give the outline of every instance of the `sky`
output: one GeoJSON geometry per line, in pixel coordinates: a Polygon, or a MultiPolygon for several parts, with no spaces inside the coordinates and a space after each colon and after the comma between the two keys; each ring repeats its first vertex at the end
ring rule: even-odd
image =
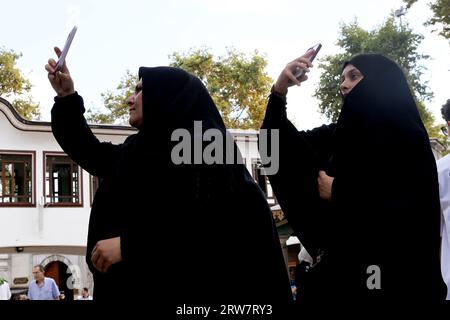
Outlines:
{"type": "MultiPolygon", "coordinates": [[[[48,81],[44,67],[48,59],[55,56],[53,47],[58,46],[62,48],[69,32],[75,24],[79,28],[67,57],[67,63],[75,83],[75,88],[84,99],[86,108],[101,109],[102,105],[101,93],[115,89],[127,69],[137,74],[139,66],[155,66],[170,64],[169,55],[175,52],[185,53],[194,48],[208,48],[216,56],[225,55],[227,48],[234,48],[241,52],[250,53],[256,50],[265,57],[268,62],[266,73],[275,80],[288,62],[301,55],[310,47],[320,41],[323,47],[316,59],[342,51],[336,44],[341,23],[350,23],[356,18],[361,27],[371,30],[382,24],[390,13],[405,4],[400,0],[317,0],[313,1],[295,0],[168,0],[161,1],[127,0],[90,1],[86,0],[46,0],[34,1],[17,0],[13,1],[1,0],[0,48],[23,53],[17,65],[32,84],[32,96],[41,106],[42,120],[49,121],[51,108],[55,94],[48,81]]],[[[418,52],[430,55],[433,60],[423,61],[427,69],[421,80],[426,81],[436,97],[426,105],[441,123],[440,108],[450,96],[448,88],[450,80],[450,45],[446,39],[430,32],[433,28],[422,25],[432,15],[427,5],[430,0],[419,0],[402,19],[402,23],[408,22],[415,32],[423,34],[425,38],[418,52]]],[[[318,101],[312,96],[320,76],[317,60],[309,75],[309,80],[298,87],[292,87],[288,94],[288,115],[298,129],[308,129],[330,122],[318,112],[318,101]]]]}

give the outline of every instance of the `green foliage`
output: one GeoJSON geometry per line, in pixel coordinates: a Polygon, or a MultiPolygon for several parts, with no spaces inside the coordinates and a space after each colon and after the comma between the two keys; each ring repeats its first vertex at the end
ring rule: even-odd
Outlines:
{"type": "Polygon", "coordinates": [[[38,103],[34,103],[32,100],[31,96],[28,95],[23,98],[19,98],[14,100],[12,104],[16,110],[20,115],[26,119],[30,120],[35,119],[39,119],[41,118],[40,107],[38,103]]]}
{"type": "Polygon", "coordinates": [[[430,3],[430,7],[432,10],[434,15],[424,25],[440,26],[442,28],[433,31],[439,31],[439,35],[440,35],[447,39],[450,39],[450,0],[438,0],[434,3],[430,3]]]}
{"type": "Polygon", "coordinates": [[[127,98],[134,92],[138,80],[138,76],[133,74],[128,70],[127,70],[116,89],[117,89],[117,93],[110,91],[101,94],[105,106],[108,111],[106,114],[99,111],[88,110],[87,120],[92,123],[100,123],[105,124],[118,123],[123,124],[128,122],[128,107],[126,103],[127,98]]]}
{"type": "Polygon", "coordinates": [[[33,102],[29,93],[31,89],[31,83],[21,73],[16,64],[17,61],[22,55],[11,50],[0,49],[0,95],[8,100],[12,97],[19,97],[12,101],[12,104],[20,115],[25,118],[30,120],[33,119],[39,119],[41,115],[40,112],[39,104],[33,102]]]}
{"type": "MultiPolygon", "coordinates": [[[[194,49],[186,53],[174,53],[168,56],[171,61],[170,66],[181,68],[199,77],[208,89],[224,120],[226,126],[230,128],[252,129],[258,129],[262,123],[265,112],[267,94],[273,81],[264,70],[267,65],[267,60],[256,51],[248,56],[230,48],[225,56],[216,58],[206,49],[194,49]]],[[[109,91],[102,94],[105,106],[108,110],[108,113],[88,111],[88,121],[96,123],[124,123],[128,118],[128,109],[126,103],[127,97],[131,95],[137,82],[138,78],[128,71],[121,80],[116,92],[109,91]]]]}
{"type": "Polygon", "coordinates": [[[195,75],[200,78],[208,89],[220,112],[224,120],[225,124],[228,128],[257,129],[261,126],[265,112],[267,94],[273,81],[264,70],[267,65],[267,60],[256,51],[250,55],[246,55],[233,49],[227,49],[227,55],[216,58],[206,49],[194,49],[187,53],[181,54],[176,52],[169,56],[172,61],[170,65],[174,67],[179,67],[195,75]]]}
{"type": "Polygon", "coordinates": [[[16,53],[12,50],[6,51],[2,49],[0,52],[0,95],[4,96],[12,94],[20,94],[24,91],[28,91],[31,89],[31,85],[29,81],[23,77],[19,70],[16,66],[16,61],[23,55],[16,53]]]}
{"type": "Polygon", "coordinates": [[[408,10],[416,1],[417,3],[417,0],[404,0],[404,1],[407,5],[408,10]]]}
{"type": "MultiPolygon", "coordinates": [[[[437,0],[433,3],[428,3],[434,15],[428,19],[425,23],[425,25],[430,26],[435,26],[439,28],[432,31],[439,31],[439,35],[440,35],[447,39],[450,39],[450,0],[437,0]]],[[[407,8],[410,8],[418,0],[403,0],[407,4],[407,8]]]]}

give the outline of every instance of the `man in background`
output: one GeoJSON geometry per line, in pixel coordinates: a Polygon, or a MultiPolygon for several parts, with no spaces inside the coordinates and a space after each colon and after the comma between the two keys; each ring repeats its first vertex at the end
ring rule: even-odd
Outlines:
{"type": "MultiPolygon", "coordinates": [[[[447,294],[446,299],[450,301],[450,222],[450,154],[437,161],[437,165],[439,182],[439,189],[441,208],[441,268],[442,276],[447,286],[447,294]]],[[[447,135],[449,134],[450,120],[450,99],[442,106],[441,111],[443,117],[446,122],[446,126],[442,128],[447,135]]]]}
{"type": "Polygon", "coordinates": [[[0,276],[0,300],[10,300],[11,296],[11,293],[9,285],[5,278],[4,278],[0,276]]]}
{"type": "Polygon", "coordinates": [[[89,294],[88,288],[86,287],[85,287],[82,289],[81,296],[79,296],[78,300],[92,300],[92,298],[89,294]]]}
{"type": "Polygon", "coordinates": [[[44,268],[40,265],[35,265],[32,272],[35,280],[31,282],[29,286],[28,297],[29,300],[59,300],[60,294],[59,290],[55,282],[52,278],[45,277],[44,272],[44,268]]]}

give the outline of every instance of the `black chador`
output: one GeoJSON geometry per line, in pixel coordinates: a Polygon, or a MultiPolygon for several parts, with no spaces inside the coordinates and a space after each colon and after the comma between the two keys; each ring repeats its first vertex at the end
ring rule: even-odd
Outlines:
{"type": "MultiPolygon", "coordinates": [[[[93,203],[90,220],[86,259],[94,276],[94,298],[99,301],[124,300],[144,300],[151,304],[173,303],[177,305],[189,304],[238,302],[243,303],[266,303],[291,300],[291,295],[287,273],[272,216],[264,196],[242,164],[173,164],[171,150],[180,141],[172,141],[172,134],[177,129],[187,130],[194,140],[194,121],[201,121],[202,130],[215,129],[222,133],[224,142],[227,133],[221,117],[205,87],[199,79],[179,69],[166,67],[140,68],[139,75],[143,84],[143,127],[120,145],[101,143],[93,136],[83,116],[84,110],[82,98],[76,94],[56,99],[52,112],[52,125],[55,137],[67,154],[83,168],[102,180],[93,203]],[[122,262],[115,264],[105,273],[98,272],[90,262],[90,253],[98,240],[121,236],[122,262]]],[[[238,149],[233,142],[229,148],[238,149]]]]}
{"type": "Polygon", "coordinates": [[[415,101],[402,71],[394,62],[378,54],[361,54],[346,62],[353,65],[365,76],[344,99],[340,115],[337,123],[305,131],[299,131],[286,119],[286,99],[273,93],[270,97],[263,128],[280,130],[280,166],[278,174],[269,177],[276,196],[303,245],[314,258],[321,257],[314,280],[319,279],[310,289],[310,297],[316,299],[374,298],[411,299],[444,299],[445,288],[442,281],[439,262],[440,234],[440,220],[438,184],[435,162],[427,133],[420,118],[415,101]],[[317,184],[318,170],[325,170],[328,175],[334,177],[332,188],[332,199],[328,202],[320,199],[317,184]]]}

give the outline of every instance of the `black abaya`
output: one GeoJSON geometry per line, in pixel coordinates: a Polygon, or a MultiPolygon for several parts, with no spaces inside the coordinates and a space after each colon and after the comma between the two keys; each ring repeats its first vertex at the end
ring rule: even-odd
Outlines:
{"type": "MultiPolygon", "coordinates": [[[[95,197],[90,220],[87,261],[94,276],[95,285],[94,298],[98,300],[139,299],[155,297],[153,305],[166,302],[177,305],[185,303],[224,303],[228,302],[253,303],[288,302],[291,296],[287,273],[272,216],[264,196],[242,164],[189,164],[175,165],[171,160],[171,151],[176,142],[170,140],[173,129],[182,128],[194,134],[194,120],[202,122],[203,132],[207,129],[216,128],[225,138],[226,132],[222,119],[206,89],[199,79],[179,69],[161,67],[156,68],[141,68],[139,73],[143,83],[143,103],[144,125],[137,134],[129,137],[124,144],[117,146],[98,142],[86,124],[83,115],[82,99],[76,94],[62,98],[56,98],[52,113],[52,126],[54,134],[63,149],[82,167],[103,180],[95,197]],[[90,251],[98,240],[120,235],[123,261],[115,265],[105,274],[97,272],[90,263],[90,251]]],[[[236,144],[232,143],[226,151],[237,150],[236,144]]]]}
{"type": "MultiPolygon", "coordinates": [[[[286,175],[269,177],[274,184],[273,189],[294,228],[307,248],[319,248],[324,250],[322,283],[317,285],[317,292],[312,293],[315,298],[334,298],[443,299],[445,290],[439,268],[439,201],[436,168],[427,133],[422,123],[413,97],[401,69],[392,61],[380,55],[365,54],[354,57],[349,63],[358,68],[364,77],[345,98],[337,124],[308,132],[298,132],[291,126],[280,144],[285,148],[296,149],[297,160],[286,160],[280,151],[280,172],[286,175]],[[334,177],[331,203],[323,210],[324,201],[318,200],[317,179],[319,169],[326,170],[327,174],[334,177]],[[293,170],[296,162],[302,166],[294,170],[309,178],[296,180],[300,188],[286,192],[287,185],[295,185],[289,178],[288,172],[293,170]],[[375,268],[379,270],[381,289],[373,289],[375,268]],[[292,196],[297,192],[299,201],[292,196]],[[286,166],[282,168],[283,160],[286,166]]],[[[281,98],[271,95],[263,128],[280,128],[280,138],[288,126],[281,98]]]]}

